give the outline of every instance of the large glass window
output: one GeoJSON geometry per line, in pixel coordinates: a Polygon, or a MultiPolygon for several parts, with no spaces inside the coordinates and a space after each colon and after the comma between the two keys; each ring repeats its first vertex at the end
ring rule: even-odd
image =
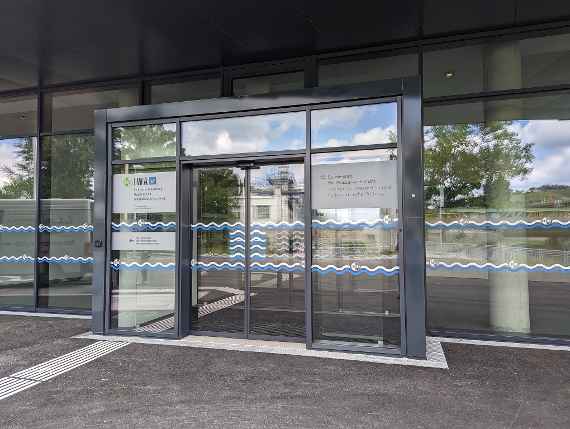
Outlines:
{"type": "Polygon", "coordinates": [[[427,277],[429,324],[431,329],[466,330],[505,334],[570,337],[570,179],[570,94],[561,94],[430,107],[425,110],[425,178],[427,277]]]}
{"type": "Polygon", "coordinates": [[[504,41],[495,41],[483,44],[461,46],[456,48],[442,50],[426,51],[423,57],[424,96],[429,97],[523,88],[549,85],[566,84],[570,82],[570,33],[543,37],[504,41]]]}
{"type": "Polygon", "coordinates": [[[39,289],[38,306],[80,309],[91,309],[91,286],[93,266],[91,243],[93,228],[93,198],[94,140],[91,135],[61,135],[42,138],[41,145],[40,202],[39,289]]]}
{"type": "Polygon", "coordinates": [[[416,76],[418,73],[418,56],[414,54],[401,55],[386,57],[382,57],[352,61],[346,61],[319,65],[319,86],[324,87],[328,86],[343,85],[374,81],[388,79],[401,78],[405,76],[416,76]]]}
{"type": "Polygon", "coordinates": [[[304,72],[301,71],[297,72],[292,72],[242,78],[233,79],[233,94],[237,96],[289,91],[300,89],[304,89],[304,72]]]}
{"type": "Polygon", "coordinates": [[[217,119],[187,122],[182,125],[182,151],[184,155],[191,156],[272,151],[298,150],[305,148],[305,124],[306,116],[304,111],[300,112],[295,112],[217,119]]]}
{"type": "Polygon", "coordinates": [[[397,148],[366,151],[340,152],[312,155],[311,175],[312,179],[312,266],[313,338],[315,342],[326,344],[330,343],[355,344],[373,347],[400,348],[400,304],[398,242],[399,234],[399,220],[397,174],[397,148]]]}
{"type": "Polygon", "coordinates": [[[60,93],[46,93],[43,97],[43,117],[42,126],[44,132],[57,132],[75,130],[86,130],[94,128],[94,110],[137,105],[139,98],[137,88],[121,88],[123,89],[103,90],[96,91],[90,90],[67,91],[60,93]]]}
{"type": "Polygon", "coordinates": [[[221,95],[221,86],[220,79],[214,78],[206,79],[169,83],[153,83],[150,87],[150,100],[151,104],[166,103],[218,97],[221,95]]]}
{"type": "Polygon", "coordinates": [[[37,97],[33,96],[26,96],[24,97],[13,97],[0,99],[0,138],[11,136],[24,136],[37,134],[37,97]]]}
{"type": "Polygon", "coordinates": [[[114,165],[113,170],[113,193],[111,279],[111,329],[133,329],[143,332],[166,332],[174,329],[175,291],[176,191],[176,171],[175,162],[152,164],[134,164],[114,165]]]}
{"type": "Polygon", "coordinates": [[[144,158],[176,156],[176,124],[170,123],[168,124],[162,124],[138,126],[118,127],[113,129],[112,137],[113,139],[113,158],[120,160],[130,160],[144,158]]]}
{"type": "Polygon", "coordinates": [[[311,129],[312,137],[311,148],[330,148],[344,146],[354,146],[393,143],[397,143],[397,103],[381,103],[368,105],[334,108],[330,109],[316,110],[311,113],[312,124],[311,129]]]}
{"type": "Polygon", "coordinates": [[[36,223],[34,194],[35,168],[35,154],[36,138],[0,139],[0,293],[0,306],[34,306],[33,293],[35,241],[35,223],[36,223]]]}

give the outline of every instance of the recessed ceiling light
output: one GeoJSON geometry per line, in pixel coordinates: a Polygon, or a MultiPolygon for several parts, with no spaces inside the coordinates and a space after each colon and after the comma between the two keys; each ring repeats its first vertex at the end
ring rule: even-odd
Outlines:
{"type": "Polygon", "coordinates": [[[28,117],[24,114],[20,116],[19,119],[22,120],[26,120],[27,118],[28,117]]]}
{"type": "Polygon", "coordinates": [[[444,75],[446,79],[450,79],[454,77],[455,76],[455,72],[453,71],[446,71],[444,74],[444,75]]]}

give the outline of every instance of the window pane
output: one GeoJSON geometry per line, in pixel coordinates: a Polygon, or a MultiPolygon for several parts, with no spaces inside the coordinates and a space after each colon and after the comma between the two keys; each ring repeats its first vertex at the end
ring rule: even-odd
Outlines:
{"type": "Polygon", "coordinates": [[[221,85],[219,79],[207,79],[203,80],[195,80],[183,82],[156,84],[152,84],[150,88],[151,104],[174,102],[217,97],[221,96],[221,85]]]}
{"type": "Polygon", "coordinates": [[[339,342],[398,348],[400,344],[400,317],[399,294],[397,150],[393,149],[382,150],[326,153],[312,156],[312,265],[313,333],[314,340],[320,342],[339,342]]]}
{"type": "Polygon", "coordinates": [[[0,142],[0,211],[0,306],[15,306],[26,305],[33,306],[34,257],[35,249],[35,207],[34,196],[35,138],[0,139],[0,142]]]}
{"type": "Polygon", "coordinates": [[[93,265],[92,255],[93,207],[94,138],[90,135],[61,135],[41,139],[40,217],[39,280],[39,306],[79,309],[91,309],[91,289],[93,265]]]}
{"type": "Polygon", "coordinates": [[[126,127],[118,127],[113,129],[113,155],[114,159],[127,160],[156,157],[176,156],[176,124],[162,124],[126,127]]]}
{"type": "Polygon", "coordinates": [[[285,113],[207,120],[187,122],[182,125],[182,147],[183,154],[190,156],[271,151],[297,150],[305,148],[305,112],[291,112],[285,113]]]}
{"type": "Polygon", "coordinates": [[[382,103],[376,104],[317,110],[311,111],[311,127],[312,137],[311,144],[313,148],[318,148],[393,143],[397,142],[397,103],[382,103]]]}
{"type": "Polygon", "coordinates": [[[24,136],[37,134],[37,98],[34,96],[16,97],[0,99],[0,137],[13,136],[24,136]]]}
{"type": "Polygon", "coordinates": [[[125,88],[125,89],[90,91],[70,91],[62,93],[48,93],[44,95],[43,132],[55,132],[75,130],[86,130],[94,128],[94,110],[99,109],[133,106],[138,104],[138,88],[125,88]]]}
{"type": "Polygon", "coordinates": [[[125,329],[134,328],[141,332],[163,332],[174,329],[175,291],[176,184],[176,169],[174,163],[160,163],[156,164],[129,164],[113,166],[113,193],[111,278],[111,329],[125,329]]]}
{"type": "Polygon", "coordinates": [[[418,75],[418,57],[414,54],[353,61],[348,61],[331,64],[325,64],[319,65],[319,86],[324,87],[374,81],[386,79],[401,78],[407,76],[414,76],[418,75]]]}
{"type": "Polygon", "coordinates": [[[424,96],[428,97],[472,93],[550,85],[565,84],[570,82],[570,34],[564,34],[544,37],[464,46],[457,48],[424,52],[424,96]]]}
{"type": "Polygon", "coordinates": [[[570,159],[570,97],[567,93],[558,95],[472,103],[426,109],[425,151],[427,286],[428,294],[429,326],[433,329],[460,329],[511,334],[565,337],[570,337],[570,177],[568,170],[570,159]]]}
{"type": "Polygon", "coordinates": [[[276,92],[282,92],[300,89],[304,89],[304,72],[293,72],[289,73],[284,73],[235,79],[233,81],[233,94],[237,96],[269,93],[276,92]]]}

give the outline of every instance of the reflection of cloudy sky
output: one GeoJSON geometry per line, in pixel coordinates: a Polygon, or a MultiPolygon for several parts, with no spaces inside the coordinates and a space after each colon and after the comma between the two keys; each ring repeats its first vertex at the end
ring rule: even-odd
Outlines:
{"type": "Polygon", "coordinates": [[[524,180],[516,179],[512,181],[512,189],[521,190],[548,184],[553,185],[570,185],[570,121],[548,120],[532,120],[528,121],[515,121],[510,129],[517,133],[523,142],[533,144],[533,153],[535,158],[532,167],[532,171],[524,180]]]}
{"type": "Polygon", "coordinates": [[[305,112],[291,112],[278,114],[242,117],[198,121],[185,123],[182,130],[183,138],[183,144],[186,154],[193,155],[240,153],[300,149],[305,148],[305,112]]]}
{"type": "Polygon", "coordinates": [[[386,143],[390,141],[389,137],[390,133],[397,134],[397,103],[392,103],[377,104],[318,110],[312,112],[312,147],[335,147],[349,145],[365,145],[386,143]]]}
{"type": "Polygon", "coordinates": [[[9,179],[3,170],[6,167],[10,168],[15,169],[17,163],[19,159],[16,153],[16,146],[22,139],[4,139],[0,141],[0,187],[5,185],[9,180],[9,179]]]}

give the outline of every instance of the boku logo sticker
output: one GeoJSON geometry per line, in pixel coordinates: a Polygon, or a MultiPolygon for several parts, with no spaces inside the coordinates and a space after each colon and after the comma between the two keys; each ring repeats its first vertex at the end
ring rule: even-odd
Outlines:
{"type": "Polygon", "coordinates": [[[126,175],[123,179],[123,184],[126,188],[132,185],[135,186],[139,186],[156,185],[157,183],[157,177],[155,176],[141,177],[134,177],[130,178],[126,175]]]}

